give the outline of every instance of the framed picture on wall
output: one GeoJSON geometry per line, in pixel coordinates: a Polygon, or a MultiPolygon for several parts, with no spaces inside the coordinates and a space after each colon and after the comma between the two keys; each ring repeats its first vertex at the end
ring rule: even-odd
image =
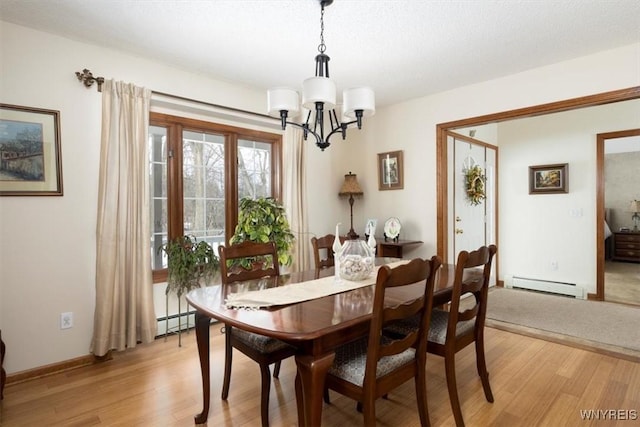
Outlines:
{"type": "Polygon", "coordinates": [[[568,166],[567,162],[562,164],[556,164],[532,166],[529,167],[529,194],[541,194],[564,193],[568,193],[568,166]]]}
{"type": "Polygon", "coordinates": [[[62,177],[62,169],[60,145],[60,128],[58,111],[4,104],[0,104],[0,196],[63,196],[62,177]]]}
{"type": "Polygon", "coordinates": [[[403,151],[391,151],[393,152],[378,153],[378,166],[379,190],[394,190],[403,188],[403,151]]]}

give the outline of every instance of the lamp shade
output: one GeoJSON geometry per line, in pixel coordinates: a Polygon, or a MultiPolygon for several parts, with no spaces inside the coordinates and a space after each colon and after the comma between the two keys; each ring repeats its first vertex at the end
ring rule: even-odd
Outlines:
{"type": "Polygon", "coordinates": [[[299,97],[297,92],[293,89],[281,87],[282,88],[275,88],[268,90],[267,96],[268,106],[268,114],[275,117],[280,117],[280,111],[285,110],[289,112],[290,117],[296,116],[299,111],[299,97]]]}
{"type": "Polygon", "coordinates": [[[640,213],[640,201],[636,200],[635,200],[630,203],[630,211],[636,213],[640,213]]]}
{"type": "Polygon", "coordinates": [[[363,110],[363,117],[372,116],[375,112],[375,95],[373,90],[369,87],[358,87],[345,90],[343,93],[344,111],[344,115],[351,118],[356,118],[355,110],[363,110]]]}
{"type": "Polygon", "coordinates": [[[353,195],[362,195],[363,192],[357,180],[357,175],[349,172],[349,174],[345,174],[345,179],[339,193],[340,196],[353,195]]]}
{"type": "Polygon", "coordinates": [[[336,101],[336,85],[332,80],[326,77],[311,77],[303,81],[303,92],[302,101],[303,107],[311,110],[315,110],[315,103],[320,102],[324,103],[324,109],[327,110],[334,108],[336,101]]]}

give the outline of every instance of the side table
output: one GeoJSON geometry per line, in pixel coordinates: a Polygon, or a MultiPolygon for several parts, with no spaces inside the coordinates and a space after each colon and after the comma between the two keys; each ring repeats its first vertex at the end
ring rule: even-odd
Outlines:
{"type": "Polygon", "coordinates": [[[614,232],[614,247],[613,260],[616,261],[640,262],[640,232],[634,231],[627,232],[614,232]]]}
{"type": "Polygon", "coordinates": [[[376,255],[380,257],[386,257],[403,258],[403,248],[405,247],[422,244],[422,241],[412,240],[403,240],[393,241],[393,239],[388,239],[384,242],[384,238],[376,238],[377,243],[378,242],[377,253],[376,255]]]}

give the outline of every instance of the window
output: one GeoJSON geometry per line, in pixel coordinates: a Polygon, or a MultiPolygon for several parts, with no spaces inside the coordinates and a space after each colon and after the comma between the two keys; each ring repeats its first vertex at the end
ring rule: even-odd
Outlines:
{"type": "Polygon", "coordinates": [[[230,238],[237,224],[238,200],[244,197],[280,197],[281,135],[155,113],[151,113],[149,132],[151,253],[154,282],[166,281],[167,258],[158,248],[168,240],[187,234],[208,242],[215,248],[230,238]]]}

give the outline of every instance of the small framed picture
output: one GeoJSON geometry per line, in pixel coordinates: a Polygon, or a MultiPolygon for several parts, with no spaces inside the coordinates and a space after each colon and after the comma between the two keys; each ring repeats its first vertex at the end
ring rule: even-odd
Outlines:
{"type": "Polygon", "coordinates": [[[394,190],[403,188],[403,151],[391,151],[393,152],[379,153],[378,156],[378,166],[379,190],[394,190]]]}
{"type": "Polygon", "coordinates": [[[63,196],[59,115],[58,111],[11,105],[0,104],[0,196],[63,196]]]}
{"type": "Polygon", "coordinates": [[[540,165],[529,167],[529,194],[541,194],[564,193],[568,193],[568,166],[567,162],[562,164],[540,165]]]}

